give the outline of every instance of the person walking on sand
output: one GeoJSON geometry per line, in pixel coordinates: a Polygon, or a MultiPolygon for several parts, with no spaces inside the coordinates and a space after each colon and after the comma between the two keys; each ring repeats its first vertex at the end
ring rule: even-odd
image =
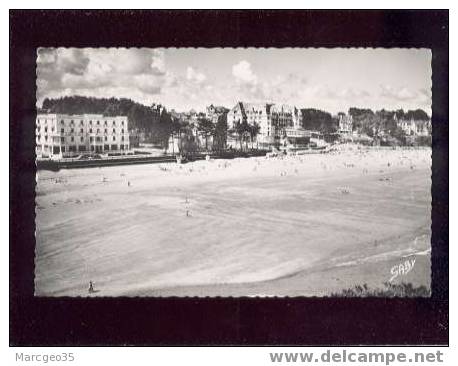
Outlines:
{"type": "Polygon", "coordinates": [[[89,283],[89,287],[88,292],[90,293],[94,293],[94,290],[93,283],[91,280],[89,283]]]}

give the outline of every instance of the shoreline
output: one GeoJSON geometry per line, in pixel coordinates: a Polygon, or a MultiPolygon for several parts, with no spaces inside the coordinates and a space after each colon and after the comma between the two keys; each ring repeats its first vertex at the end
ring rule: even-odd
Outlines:
{"type": "MultiPolygon", "coordinates": [[[[431,249],[426,246],[419,246],[415,249],[408,245],[404,245],[406,249],[398,251],[381,252],[368,257],[358,258],[350,262],[341,262],[345,259],[338,256],[329,261],[321,261],[308,268],[285,274],[277,278],[254,282],[225,283],[200,284],[185,286],[175,286],[160,288],[137,290],[135,295],[128,292],[120,296],[173,297],[312,297],[327,297],[335,293],[360,285],[366,284],[372,289],[382,289],[387,281],[393,284],[411,283],[415,286],[424,286],[429,289],[431,285],[431,249]],[[415,262],[414,268],[405,275],[400,274],[390,282],[392,275],[391,270],[394,266],[405,263],[407,260],[415,262]]],[[[423,233],[424,242],[430,242],[430,237],[423,233]]],[[[408,238],[404,237],[398,241],[405,243],[409,242],[408,238]]]]}
{"type": "MultiPolygon", "coordinates": [[[[366,285],[373,290],[384,288],[384,283],[389,282],[389,270],[397,261],[391,260],[384,263],[379,263],[374,273],[374,277],[386,276],[382,283],[377,279],[367,278],[363,280],[356,279],[360,271],[355,272],[355,267],[329,268],[318,270],[305,270],[276,279],[247,283],[220,283],[172,287],[157,289],[153,289],[132,293],[128,291],[118,296],[135,297],[187,297],[204,298],[227,297],[276,297],[280,298],[291,297],[304,297],[308,298],[339,297],[332,295],[354,287],[366,285]],[[309,285],[316,281],[320,281],[319,285],[309,285]],[[323,285],[329,286],[323,290],[323,285]]],[[[424,286],[429,290],[431,285],[430,276],[430,256],[417,257],[413,255],[406,258],[415,258],[416,266],[421,268],[411,273],[421,273],[420,277],[416,277],[412,274],[401,277],[391,283],[396,284],[411,284],[415,287],[424,286]]],[[[360,270],[367,272],[375,270],[373,266],[364,265],[360,270]]]]}

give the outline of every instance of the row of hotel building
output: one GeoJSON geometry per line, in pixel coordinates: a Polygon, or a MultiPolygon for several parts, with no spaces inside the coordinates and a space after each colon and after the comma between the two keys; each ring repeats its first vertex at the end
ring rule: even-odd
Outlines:
{"type": "MultiPolygon", "coordinates": [[[[72,157],[84,154],[123,154],[130,150],[131,146],[138,144],[138,140],[134,140],[135,133],[129,134],[128,118],[124,116],[106,116],[99,114],[70,115],[64,114],[38,114],[36,121],[36,151],[38,157],[72,157]]],[[[310,139],[312,132],[303,128],[301,110],[293,106],[284,104],[254,103],[238,102],[232,109],[211,105],[207,108],[205,114],[192,111],[185,113],[177,113],[172,110],[172,117],[186,120],[190,123],[194,137],[203,145],[203,138],[197,128],[199,118],[205,117],[216,124],[221,115],[227,114],[228,133],[227,140],[227,146],[237,148],[237,136],[232,132],[238,123],[257,124],[260,128],[255,140],[258,147],[270,147],[281,139],[286,139],[293,144],[310,139]]],[[[404,130],[407,135],[425,136],[429,134],[430,122],[399,119],[394,115],[397,125],[404,130]]],[[[339,113],[338,118],[338,133],[344,135],[353,134],[353,122],[350,115],[339,113]]],[[[168,149],[178,152],[180,143],[172,136],[168,149]]],[[[205,136],[205,145],[212,146],[212,137],[205,136]]],[[[159,110],[157,106],[153,106],[154,110],[159,110]]]]}
{"type": "Polygon", "coordinates": [[[36,152],[38,157],[70,157],[88,153],[107,153],[118,154],[126,152],[130,149],[129,139],[128,120],[127,116],[105,116],[97,114],[69,115],[65,114],[38,114],[36,121],[36,152]]]}

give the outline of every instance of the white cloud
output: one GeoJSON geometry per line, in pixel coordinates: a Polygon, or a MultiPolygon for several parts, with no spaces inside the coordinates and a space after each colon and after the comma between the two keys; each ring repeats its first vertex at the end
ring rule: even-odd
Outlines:
{"type": "MultiPolygon", "coordinates": [[[[255,56],[254,51],[232,50],[224,50],[224,57],[219,58],[221,50],[216,51],[205,50],[126,48],[39,48],[37,56],[37,94],[38,104],[46,97],[58,97],[64,95],[83,95],[99,97],[127,97],[148,104],[161,101],[169,108],[202,110],[211,103],[231,107],[239,100],[258,102],[274,102],[294,104],[300,107],[315,107],[336,112],[352,106],[393,109],[401,106],[405,109],[423,107],[430,110],[431,100],[430,74],[409,74],[410,69],[417,70],[409,65],[402,78],[391,70],[378,74],[372,74],[362,79],[358,76],[363,66],[368,60],[359,58],[358,52],[352,53],[350,59],[360,61],[342,71],[342,60],[334,66],[334,57],[328,57],[331,51],[307,50],[302,51],[296,50],[291,57],[277,57],[280,53],[293,51],[276,51],[263,58],[255,56]],[[199,55],[199,65],[193,64],[199,55]],[[405,86],[399,85],[401,79],[405,86]]],[[[405,58],[390,58],[380,61],[380,66],[406,63],[405,58]]],[[[425,70],[429,70],[430,60],[425,61],[425,70]]],[[[379,57],[373,62],[379,62],[379,57]]]]}
{"type": "Polygon", "coordinates": [[[232,73],[238,82],[246,83],[251,84],[256,84],[257,82],[257,77],[253,72],[251,68],[251,64],[245,60],[243,60],[238,63],[232,66],[232,73]]]}
{"type": "Polygon", "coordinates": [[[387,85],[381,84],[380,87],[381,90],[380,95],[387,98],[396,100],[405,101],[413,100],[417,98],[418,97],[418,93],[406,87],[400,87],[396,88],[391,86],[392,85],[387,85]]]}
{"type": "Polygon", "coordinates": [[[118,97],[131,94],[146,99],[157,96],[164,86],[171,86],[176,82],[174,75],[165,71],[165,64],[164,51],[144,48],[87,48],[83,49],[71,48],[39,48],[37,58],[37,103],[44,98],[59,95],[77,94],[86,95],[96,95],[102,97],[118,97]]]}
{"type": "Polygon", "coordinates": [[[153,50],[153,54],[151,58],[151,68],[159,73],[165,73],[165,64],[164,51],[162,50],[153,50]]]}
{"type": "Polygon", "coordinates": [[[206,75],[201,72],[199,72],[192,67],[188,66],[187,68],[186,75],[187,80],[192,81],[190,82],[195,82],[200,84],[206,80],[206,75]]]}

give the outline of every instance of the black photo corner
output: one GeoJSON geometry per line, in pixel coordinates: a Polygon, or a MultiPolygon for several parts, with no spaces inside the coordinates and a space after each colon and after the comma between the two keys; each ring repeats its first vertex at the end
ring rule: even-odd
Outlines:
{"type": "Polygon", "coordinates": [[[174,11],[92,10],[88,11],[52,10],[10,10],[10,39],[9,202],[9,264],[9,333],[11,346],[228,346],[232,345],[255,346],[447,345],[449,334],[449,148],[448,144],[449,102],[448,10],[347,10],[343,11],[271,10],[190,10],[174,11]],[[431,296],[427,298],[367,298],[279,297],[274,298],[222,297],[157,298],[151,297],[34,297],[35,209],[36,166],[35,161],[36,64],[37,47],[277,47],[427,48],[432,50],[432,183],[431,296]]]}

